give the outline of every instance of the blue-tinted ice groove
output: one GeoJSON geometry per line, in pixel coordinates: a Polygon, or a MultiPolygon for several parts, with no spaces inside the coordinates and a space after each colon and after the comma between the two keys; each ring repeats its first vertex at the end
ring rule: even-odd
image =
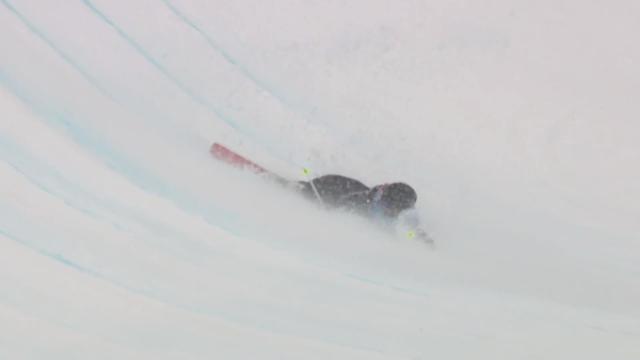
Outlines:
{"type": "MultiPolygon", "coordinates": [[[[52,109],[47,109],[29,96],[27,91],[13,81],[4,71],[0,68],[0,82],[44,119],[69,133],[75,142],[89,149],[105,162],[108,167],[120,173],[139,188],[170,199],[189,212],[194,213],[194,201],[178,196],[179,192],[175,188],[143,171],[140,167],[131,163],[98,135],[79,126],[80,121],[68,119],[71,116],[52,109]]],[[[118,103],[110,93],[88,72],[63,51],[21,13],[7,0],[0,0],[31,32],[45,43],[59,56],[102,94],[113,102],[118,103]]],[[[184,91],[188,90],[137,44],[113,23],[87,1],[83,1],[95,14],[114,28],[123,38],[175,84],[184,91]]],[[[207,212],[197,211],[198,215],[208,215],[205,219],[208,223],[215,225],[232,232],[232,227],[223,224],[236,224],[239,220],[219,209],[215,210],[213,216],[210,211],[216,207],[212,205],[207,207],[207,212]]],[[[238,131],[242,132],[236,123],[223,117],[219,117],[238,131]]],[[[192,96],[193,100],[205,105],[205,103],[192,96]]]]}
{"type": "MultiPolygon", "coordinates": [[[[193,246],[194,254],[202,254],[203,245],[191,241],[188,237],[172,228],[156,221],[150,219],[124,206],[108,200],[84,188],[81,184],[73,183],[65,178],[58,170],[26,153],[10,140],[5,138],[0,133],[0,159],[4,158],[7,164],[27,179],[35,186],[44,192],[63,201],[65,205],[100,222],[108,224],[119,231],[124,231],[128,230],[123,223],[122,218],[129,219],[149,230],[150,234],[153,234],[152,238],[145,238],[141,240],[152,241],[155,246],[165,247],[166,239],[183,247],[187,245],[193,246]],[[92,210],[99,208],[104,209],[103,211],[92,210]],[[92,203],[93,209],[86,205],[92,203]],[[112,214],[109,217],[106,213],[112,214]]],[[[175,256],[180,257],[184,260],[191,260],[178,253],[174,253],[175,256]]]]}
{"type": "Polygon", "coordinates": [[[96,16],[115,30],[117,34],[148,62],[180,90],[196,103],[202,106],[219,119],[242,135],[262,145],[267,149],[271,150],[271,155],[284,161],[296,168],[303,168],[304,166],[293,161],[289,158],[279,155],[277,152],[273,151],[274,147],[262,138],[259,133],[241,124],[230,116],[224,110],[208,101],[203,97],[199,95],[182,82],[178,77],[173,74],[158,60],[145,50],[145,48],[135,40],[111,18],[110,18],[93,3],[89,0],[81,0],[96,16]]]}
{"type": "Polygon", "coordinates": [[[279,102],[289,108],[293,108],[296,106],[285,97],[277,92],[274,87],[268,84],[251,71],[243,64],[222,47],[198,25],[193,21],[173,3],[168,0],[161,0],[171,12],[184,23],[202,37],[211,49],[218,53],[224,59],[230,64],[234,66],[237,70],[255,85],[266,92],[279,102]]]}
{"type": "MultiPolygon", "coordinates": [[[[167,299],[162,296],[151,291],[133,287],[111,277],[107,276],[100,272],[81,265],[69,259],[58,253],[47,251],[43,249],[32,246],[29,242],[0,229],[0,235],[14,241],[39,255],[49,259],[69,268],[128,292],[177,309],[190,313],[218,319],[226,322],[243,326],[249,325],[254,328],[273,334],[284,336],[292,336],[290,332],[276,330],[267,324],[250,324],[240,318],[228,313],[216,310],[209,307],[190,305],[174,300],[167,299]]],[[[327,338],[307,336],[296,334],[295,336],[301,338],[316,341],[321,341],[328,344],[359,350],[365,350],[370,352],[383,353],[379,350],[371,347],[357,346],[327,338]]]]}
{"type": "Polygon", "coordinates": [[[236,121],[229,116],[222,110],[211,104],[193,91],[170,72],[157,60],[145,50],[143,46],[138,43],[110,18],[96,7],[91,1],[87,0],[81,0],[91,11],[96,16],[115,30],[121,38],[122,38],[137,52],[148,62],[167,78],[171,82],[195,102],[203,106],[220,119],[237,131],[244,134],[251,134],[251,132],[246,130],[236,121]]]}
{"type": "Polygon", "coordinates": [[[80,126],[81,121],[74,119],[69,115],[61,113],[53,109],[46,108],[31,98],[21,86],[17,84],[0,69],[0,83],[38,114],[40,119],[46,120],[49,124],[62,130],[69,135],[72,140],[98,157],[109,168],[120,174],[132,184],[142,190],[151,194],[163,197],[171,201],[186,212],[193,215],[202,216],[206,222],[232,233],[239,234],[238,229],[243,229],[237,224],[242,223],[239,218],[218,207],[214,204],[207,204],[206,208],[201,207],[196,200],[191,198],[166,182],[152,175],[127,159],[126,155],[109,145],[107,141],[98,134],[80,126]]]}
{"type": "MultiPolygon", "coordinates": [[[[299,110],[301,106],[288,99],[278,91],[274,86],[270,85],[265,81],[260,79],[258,75],[254,74],[247,66],[237,59],[228,51],[218,44],[208,33],[192,20],[170,0],[161,0],[173,14],[202,37],[209,46],[212,49],[222,56],[227,62],[237,68],[239,72],[252,82],[256,86],[270,95],[285,107],[294,110],[299,110]]],[[[341,129],[335,127],[324,121],[319,120],[313,115],[313,111],[308,109],[304,109],[305,115],[304,120],[311,124],[318,125],[328,128],[335,131],[341,131],[341,129]]],[[[352,135],[345,135],[341,135],[343,144],[345,144],[352,135]]]]}
{"type": "Polygon", "coordinates": [[[20,12],[7,0],[0,0],[10,12],[12,12],[33,34],[39,38],[53,50],[59,56],[85,79],[90,84],[98,90],[103,95],[109,99],[117,103],[114,97],[101,85],[97,79],[92,76],[92,75],[76,62],[67,54],[58,47],[45,33],[41,31],[20,12]]]}

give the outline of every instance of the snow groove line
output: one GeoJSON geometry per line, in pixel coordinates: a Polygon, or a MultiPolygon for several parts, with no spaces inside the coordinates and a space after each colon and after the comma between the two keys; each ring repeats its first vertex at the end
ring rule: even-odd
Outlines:
{"type": "Polygon", "coordinates": [[[99,80],[93,76],[69,55],[64,51],[42,31],[37,27],[23,14],[7,0],[0,0],[25,26],[31,32],[48,46],[72,68],[77,72],[92,86],[102,95],[114,103],[117,104],[127,111],[139,114],[134,110],[128,108],[109,91],[101,85],[99,80]]]}
{"type": "Polygon", "coordinates": [[[213,38],[183,12],[176,7],[170,0],[160,0],[178,18],[202,37],[209,46],[211,48],[220,55],[230,64],[237,68],[239,72],[251,81],[255,85],[259,88],[265,91],[283,105],[289,108],[293,108],[296,106],[293,104],[264,81],[260,79],[243,64],[234,57],[225,49],[214,41],[213,38]]]}
{"type": "Polygon", "coordinates": [[[233,324],[237,326],[244,327],[239,323],[235,322],[223,315],[194,308],[190,308],[184,305],[170,302],[160,297],[140,289],[135,288],[124,284],[114,279],[108,277],[97,271],[87,268],[72,261],[59,254],[41,249],[35,246],[30,245],[28,242],[5,231],[0,228],[0,235],[47,259],[97,280],[129,293],[160,304],[193,314],[216,318],[222,321],[233,324]]]}
{"type": "Polygon", "coordinates": [[[82,147],[90,148],[92,153],[102,160],[107,167],[121,174],[131,182],[141,189],[160,196],[167,195],[157,189],[150,191],[141,185],[139,179],[145,179],[160,188],[166,190],[167,186],[157,181],[151,181],[151,177],[133,164],[125,160],[123,156],[119,155],[117,151],[111,147],[97,135],[83,129],[77,125],[78,121],[71,120],[54,109],[46,109],[39,105],[32,99],[0,69],[0,82],[13,94],[28,107],[34,111],[40,119],[49,123],[54,124],[65,131],[75,143],[82,147]]]}
{"type": "Polygon", "coordinates": [[[0,84],[6,88],[28,107],[34,110],[39,117],[64,129],[75,143],[82,147],[91,148],[91,153],[101,159],[108,168],[121,175],[135,187],[147,193],[167,199],[188,214],[202,218],[207,224],[233,234],[238,234],[230,224],[234,218],[222,209],[211,204],[205,209],[195,205],[196,201],[189,197],[179,196],[176,188],[151,175],[128,161],[97,135],[91,134],[81,128],[74,122],[66,119],[65,115],[59,114],[54,110],[44,109],[36,103],[18,86],[14,82],[9,76],[0,69],[0,84]]]}
{"type": "MultiPolygon", "coordinates": [[[[0,68],[0,83],[32,110],[44,121],[52,123],[61,128],[68,134],[75,143],[82,147],[89,148],[91,153],[104,162],[108,168],[120,174],[133,185],[143,191],[169,200],[189,214],[201,216],[201,209],[189,204],[194,202],[194,199],[180,197],[176,188],[148,173],[129,161],[116,150],[107,144],[99,135],[83,129],[77,125],[78,121],[67,119],[68,115],[63,115],[52,109],[46,109],[39,105],[24,92],[4,71],[0,68]]],[[[231,232],[231,230],[222,223],[218,224],[207,219],[209,224],[231,232]]],[[[229,216],[223,214],[223,209],[215,208],[216,217],[228,218],[229,216]]]]}
{"type": "Polygon", "coordinates": [[[86,7],[90,9],[92,13],[115,30],[121,38],[122,38],[137,52],[148,62],[195,102],[203,106],[234,129],[246,135],[252,134],[247,131],[234,120],[217,107],[211,104],[203,98],[191,90],[176,77],[167,70],[164,66],[145,50],[143,46],[137,42],[95,5],[89,0],[82,0],[86,7]]]}
{"type": "Polygon", "coordinates": [[[94,87],[104,96],[116,103],[118,102],[106,89],[102,87],[97,79],[90,75],[90,73],[83,68],[61,49],[39,29],[32,23],[7,0],[0,0],[8,10],[12,13],[36,36],[48,46],[69,65],[94,87]]]}
{"type": "MultiPolygon", "coordinates": [[[[242,135],[261,144],[266,148],[271,150],[272,155],[298,168],[305,167],[294,162],[289,159],[282,156],[273,151],[273,147],[269,145],[255,132],[247,129],[240,124],[230,116],[217,106],[214,105],[190,89],[184,84],[157,60],[145,50],[143,46],[136,41],[125,31],[103,12],[90,0],[82,0],[85,6],[91,10],[97,17],[110,26],[138,53],[172,83],[196,103],[201,105],[219,119],[242,135]]],[[[228,58],[223,56],[228,61],[233,58],[228,58]]]]}
{"type": "MultiPolygon", "coordinates": [[[[47,164],[37,160],[23,150],[17,148],[9,141],[4,139],[0,133],[0,149],[9,154],[16,154],[11,157],[16,161],[6,158],[4,158],[4,162],[40,190],[54,197],[62,200],[65,205],[89,217],[98,222],[108,224],[115,230],[122,231],[123,227],[116,219],[92,210],[86,206],[78,205],[78,201],[73,195],[79,196],[85,199],[89,199],[94,206],[101,208],[105,211],[114,215],[125,214],[137,223],[146,228],[152,233],[157,232],[157,238],[165,235],[170,231],[177,232],[162,225],[150,219],[146,219],[139,215],[133,212],[129,213],[127,208],[116,204],[112,204],[98,197],[80,186],[75,185],[70,181],[66,179],[54,168],[47,164]],[[41,169],[55,182],[57,186],[53,186],[47,185],[38,177],[31,176],[27,168],[36,169],[41,169]],[[31,166],[25,165],[22,164],[31,164],[31,166]]],[[[182,243],[186,241],[184,237],[178,237],[182,243]]],[[[180,258],[183,260],[189,260],[186,258],[180,258]]],[[[0,160],[4,157],[0,156],[0,160]]]]}
{"type": "MultiPolygon", "coordinates": [[[[59,192],[56,192],[49,187],[44,185],[42,181],[29,175],[18,165],[8,159],[4,159],[5,163],[29,182],[38,189],[54,198],[60,199],[66,206],[98,222],[110,224],[113,228],[118,229],[117,225],[111,221],[109,221],[96,213],[85,207],[80,207],[74,204],[59,192]]],[[[3,143],[1,136],[0,139],[0,147],[2,147],[3,143]]],[[[7,150],[5,146],[3,150],[7,150]]]]}
{"type": "Polygon", "coordinates": [[[0,234],[8,239],[12,240],[24,247],[44,257],[52,260],[65,266],[111,285],[128,292],[183,311],[200,315],[209,316],[227,321],[235,322],[221,314],[209,311],[198,309],[194,307],[190,308],[187,306],[166,300],[157,295],[151,293],[128,285],[102,274],[98,271],[87,268],[57,253],[45,250],[31,244],[27,241],[5,231],[6,230],[0,229],[0,234]]]}
{"type": "Polygon", "coordinates": [[[207,309],[203,309],[189,306],[167,300],[146,291],[132,287],[106,276],[99,272],[85,267],[74,262],[57,253],[47,251],[31,245],[28,242],[5,231],[0,228],[0,236],[7,238],[43,257],[49,259],[62,265],[127,292],[170,307],[193,314],[217,319],[229,325],[235,326],[241,329],[252,329],[262,332],[282,337],[295,338],[299,338],[308,341],[326,344],[332,346],[354,350],[375,353],[381,355],[386,355],[386,353],[376,348],[351,345],[347,343],[316,336],[302,335],[284,331],[279,331],[271,328],[266,325],[261,326],[249,325],[243,321],[227,315],[207,309]]]}
{"type": "MultiPolygon", "coordinates": [[[[118,165],[120,157],[112,154],[116,161],[109,161],[114,159],[103,153],[110,150],[105,146],[98,146],[104,148],[102,152],[94,147],[91,152],[104,160],[106,166],[120,175],[135,187],[144,192],[170,200],[178,208],[190,215],[200,217],[210,226],[219,228],[230,233],[235,233],[234,228],[228,225],[233,217],[225,214],[223,210],[212,205],[214,210],[204,210],[193,205],[193,199],[179,197],[175,189],[166,184],[159,182],[150,188],[143,186],[141,180],[150,177],[145,174],[135,174],[126,170],[134,165],[126,164],[122,164],[118,165]],[[217,222],[213,219],[225,219],[217,222]],[[163,189],[164,193],[159,190],[163,189]]],[[[62,199],[65,204],[89,216],[100,220],[91,212],[87,209],[82,208],[78,208],[60,194],[55,193],[36,179],[30,177],[17,165],[13,163],[8,159],[5,159],[8,165],[13,168],[32,183],[45,192],[55,197],[62,199]]],[[[74,142],[82,146],[86,141],[82,141],[83,136],[80,130],[72,129],[70,124],[60,116],[55,115],[55,121],[68,130],[74,142]]],[[[91,198],[96,204],[101,204],[104,209],[116,213],[113,207],[105,203],[89,193],[85,193],[85,197],[91,198]]],[[[137,219],[138,222],[153,231],[159,226],[147,220],[141,219],[137,219]]],[[[31,104],[29,100],[20,95],[15,95],[28,106],[31,104]]],[[[3,145],[1,133],[0,135],[0,147],[10,145],[5,141],[3,145]]],[[[0,69],[0,82],[6,80],[0,69]]],[[[115,228],[119,228],[113,222],[112,224],[115,228]]],[[[49,175],[54,172],[48,171],[49,175]]],[[[58,178],[63,179],[59,175],[58,178]]]]}
{"type": "Polygon", "coordinates": [[[60,254],[42,249],[32,245],[28,242],[15,236],[0,228],[0,235],[14,241],[24,247],[40,255],[53,260],[75,270],[86,274],[92,277],[100,278],[106,280],[106,278],[99,273],[93,270],[84,267],[66,258],[60,254]]]}
{"type": "MultiPolygon", "coordinates": [[[[273,86],[268,85],[267,82],[262,80],[221,46],[217,44],[210,35],[192,20],[183,12],[169,0],[160,0],[183,22],[204,38],[206,43],[215,51],[221,55],[227,62],[237,68],[239,72],[251,81],[255,85],[270,95],[280,103],[287,108],[292,109],[294,113],[298,113],[300,108],[305,114],[303,119],[312,124],[321,126],[333,130],[341,130],[324,121],[318,120],[313,115],[314,110],[305,109],[278,93],[273,86]]],[[[347,142],[343,139],[342,143],[343,145],[347,142]]],[[[345,138],[349,136],[341,135],[345,138]]]]}
{"type": "MultiPolygon", "coordinates": [[[[196,201],[189,197],[179,196],[175,188],[153,177],[129,162],[121,156],[104,141],[90,134],[64,116],[52,110],[44,110],[19,89],[5,73],[0,68],[0,84],[2,84],[28,107],[33,109],[42,118],[47,118],[49,122],[54,122],[68,133],[73,141],[80,146],[90,148],[92,153],[102,160],[108,168],[121,175],[137,188],[144,192],[167,199],[187,214],[202,218],[207,225],[219,228],[229,233],[246,237],[252,241],[256,241],[246,234],[238,233],[237,228],[231,225],[236,217],[229,214],[212,204],[205,208],[194,205],[196,201]]],[[[28,176],[21,171],[13,164],[8,164],[28,178],[28,176]]],[[[40,187],[41,183],[34,183],[40,187]]],[[[58,196],[51,193],[52,196],[58,196]]]]}
{"type": "MultiPolygon", "coordinates": [[[[92,278],[96,278],[120,289],[124,289],[125,291],[129,291],[110,282],[105,279],[98,273],[74,263],[61,255],[36,248],[28,244],[23,240],[16,237],[0,228],[0,237],[4,238],[3,240],[13,241],[27,251],[34,252],[36,256],[40,256],[47,260],[57,263],[62,266],[70,268],[75,271],[82,273],[92,278]]],[[[21,313],[27,315],[61,328],[66,329],[69,331],[81,333],[87,331],[59,320],[43,318],[25,310],[24,308],[20,307],[15,303],[8,303],[4,302],[4,304],[10,306],[21,313]]],[[[120,344],[120,342],[110,337],[101,336],[99,337],[111,344],[120,344]]]]}

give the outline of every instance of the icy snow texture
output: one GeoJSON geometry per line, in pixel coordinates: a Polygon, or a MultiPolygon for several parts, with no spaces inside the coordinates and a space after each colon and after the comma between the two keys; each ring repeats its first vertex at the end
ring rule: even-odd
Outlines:
{"type": "Polygon", "coordinates": [[[0,359],[640,359],[640,110],[637,103],[640,92],[640,4],[636,1],[599,2],[570,0],[420,1],[362,0],[344,1],[76,0],[72,1],[0,0],[0,22],[0,359]],[[301,169],[356,176],[369,184],[392,180],[406,180],[417,187],[425,225],[439,243],[435,251],[409,240],[388,238],[359,218],[324,211],[246,173],[234,171],[211,159],[206,149],[216,139],[293,178],[303,178],[301,169]]]}

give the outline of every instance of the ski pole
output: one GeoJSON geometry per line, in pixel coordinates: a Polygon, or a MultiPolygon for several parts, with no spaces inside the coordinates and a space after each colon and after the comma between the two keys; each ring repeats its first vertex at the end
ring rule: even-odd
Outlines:
{"type": "Polygon", "coordinates": [[[320,203],[323,208],[325,207],[324,201],[323,200],[315,185],[313,181],[313,179],[309,179],[309,176],[311,172],[310,171],[308,168],[303,168],[303,172],[304,174],[309,180],[309,182],[316,197],[320,203]]]}

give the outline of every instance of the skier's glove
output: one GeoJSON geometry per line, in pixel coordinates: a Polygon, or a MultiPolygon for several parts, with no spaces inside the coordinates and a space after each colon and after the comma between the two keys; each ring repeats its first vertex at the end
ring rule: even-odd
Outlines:
{"type": "Polygon", "coordinates": [[[421,240],[422,241],[429,244],[433,244],[435,242],[434,241],[424,230],[420,229],[414,229],[416,230],[412,230],[408,231],[407,236],[408,238],[413,239],[421,240]]]}

